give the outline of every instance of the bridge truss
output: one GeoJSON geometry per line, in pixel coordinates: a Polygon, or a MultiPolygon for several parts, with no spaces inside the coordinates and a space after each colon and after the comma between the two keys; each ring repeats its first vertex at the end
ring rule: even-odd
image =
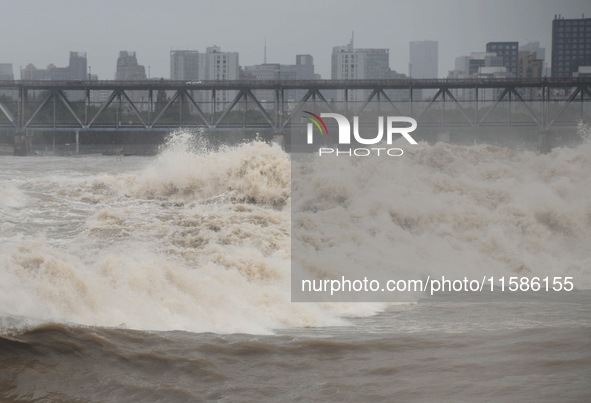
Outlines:
{"type": "Polygon", "coordinates": [[[290,124],[298,122],[300,112],[311,104],[326,110],[347,115],[357,115],[369,110],[385,115],[397,115],[414,117],[420,126],[530,126],[545,130],[591,120],[591,78],[569,79],[540,79],[380,80],[241,81],[219,81],[185,82],[164,80],[128,81],[0,81],[0,130],[20,132],[31,131],[134,131],[171,130],[179,128],[204,128],[211,131],[245,129],[261,131],[285,132],[290,124]]]}

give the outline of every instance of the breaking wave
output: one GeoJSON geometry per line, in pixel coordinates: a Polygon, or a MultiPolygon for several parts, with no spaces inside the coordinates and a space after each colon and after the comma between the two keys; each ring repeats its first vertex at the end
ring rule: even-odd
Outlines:
{"type": "Polygon", "coordinates": [[[0,328],[16,327],[15,323],[57,322],[145,329],[228,333],[232,332],[269,333],[277,328],[340,325],[350,316],[372,315],[387,305],[374,303],[336,304],[290,303],[291,209],[300,235],[305,234],[305,249],[320,250],[337,245],[344,250],[356,248],[365,250],[359,257],[378,267],[387,263],[383,245],[389,244],[399,258],[393,273],[473,275],[508,273],[573,276],[578,289],[590,287],[591,201],[591,144],[557,149],[546,155],[491,146],[421,145],[406,152],[390,170],[373,159],[320,158],[307,167],[294,166],[301,174],[291,188],[292,160],[279,146],[257,141],[215,150],[194,143],[194,134],[183,132],[174,134],[160,155],[138,168],[103,157],[59,158],[64,173],[44,172],[42,167],[22,173],[18,188],[3,178],[0,211],[11,225],[2,227],[0,250],[0,328]],[[354,217],[353,229],[340,224],[354,217]],[[80,174],[80,164],[90,168],[80,174]]]}

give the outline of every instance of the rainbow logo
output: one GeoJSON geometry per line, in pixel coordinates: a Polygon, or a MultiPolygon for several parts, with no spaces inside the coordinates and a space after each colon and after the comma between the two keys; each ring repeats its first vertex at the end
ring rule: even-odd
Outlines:
{"type": "Polygon", "coordinates": [[[305,116],[306,118],[318,128],[321,134],[323,136],[325,131],[327,136],[329,135],[328,130],[326,125],[322,118],[316,114],[306,111],[302,111],[306,114],[307,114],[311,116],[305,116]]]}

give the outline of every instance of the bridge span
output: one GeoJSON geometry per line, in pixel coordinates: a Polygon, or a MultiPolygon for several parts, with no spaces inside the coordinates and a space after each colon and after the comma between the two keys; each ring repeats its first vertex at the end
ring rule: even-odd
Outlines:
{"type": "Polygon", "coordinates": [[[270,131],[281,134],[286,132],[290,124],[303,124],[300,112],[311,105],[326,110],[351,116],[371,111],[386,115],[410,116],[417,120],[419,127],[505,127],[522,126],[546,130],[564,126],[575,126],[581,121],[591,121],[591,77],[575,79],[431,79],[264,81],[248,80],[216,81],[182,81],[160,80],[124,81],[0,81],[0,131],[19,133],[62,131],[170,131],[178,128],[197,129],[202,128],[209,131],[238,130],[270,131]]]}

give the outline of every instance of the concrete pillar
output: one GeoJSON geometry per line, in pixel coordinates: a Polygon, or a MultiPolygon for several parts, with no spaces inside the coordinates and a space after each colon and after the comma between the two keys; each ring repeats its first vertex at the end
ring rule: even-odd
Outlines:
{"type": "Polygon", "coordinates": [[[285,148],[285,136],[282,134],[274,134],[273,138],[273,142],[277,144],[283,148],[285,148]]]}
{"type": "Polygon", "coordinates": [[[552,132],[549,130],[540,130],[538,133],[538,150],[540,154],[546,154],[550,152],[551,151],[551,147],[550,140],[552,132]]]}
{"type": "Polygon", "coordinates": [[[31,137],[26,135],[26,133],[19,133],[14,135],[14,147],[13,156],[26,156],[30,155],[31,151],[31,137]]]}

